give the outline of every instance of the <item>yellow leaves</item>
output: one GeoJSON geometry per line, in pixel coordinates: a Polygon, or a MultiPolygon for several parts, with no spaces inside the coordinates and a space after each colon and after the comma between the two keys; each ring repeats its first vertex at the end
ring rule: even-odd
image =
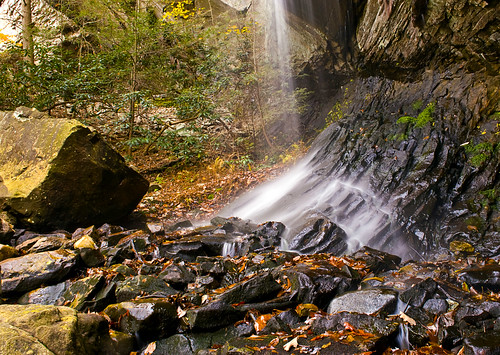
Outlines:
{"type": "Polygon", "coordinates": [[[373,281],[371,280],[375,281],[384,282],[384,278],[380,277],[371,277],[363,279],[363,282],[369,281],[373,281]]]}
{"type": "Polygon", "coordinates": [[[183,1],[172,2],[170,5],[172,9],[169,11],[165,11],[163,16],[163,20],[167,22],[173,22],[178,19],[187,19],[195,15],[196,13],[193,0],[181,0],[183,1]]]}
{"type": "Polygon", "coordinates": [[[0,32],[0,42],[14,42],[11,40],[11,36],[3,34],[4,33],[0,32]]]}
{"type": "Polygon", "coordinates": [[[250,31],[250,28],[246,26],[240,27],[239,27],[236,25],[232,25],[226,30],[225,34],[228,35],[232,33],[239,35],[251,32],[250,31]]]}
{"type": "Polygon", "coordinates": [[[309,316],[311,312],[312,313],[320,311],[319,310],[317,306],[313,304],[299,304],[296,308],[296,310],[297,314],[301,317],[309,316]]]}

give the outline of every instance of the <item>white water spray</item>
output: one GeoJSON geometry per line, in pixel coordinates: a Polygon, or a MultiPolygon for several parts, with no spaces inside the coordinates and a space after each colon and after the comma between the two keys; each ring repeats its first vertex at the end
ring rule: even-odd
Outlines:
{"type": "Polygon", "coordinates": [[[273,63],[278,66],[281,78],[286,81],[292,79],[292,74],[289,27],[286,18],[287,14],[285,0],[266,0],[267,14],[273,14],[268,28],[267,51],[273,63]]]}
{"type": "Polygon", "coordinates": [[[237,200],[223,211],[223,215],[234,216],[260,223],[272,220],[284,223],[287,227],[287,232],[286,238],[293,238],[310,219],[327,218],[342,228],[349,237],[348,244],[350,253],[365,245],[373,245],[373,239],[378,232],[389,226],[392,221],[389,206],[382,203],[380,198],[361,184],[353,184],[321,173],[321,169],[314,163],[313,158],[316,152],[310,152],[308,156],[291,169],[288,173],[268,183],[262,185],[237,200]]]}

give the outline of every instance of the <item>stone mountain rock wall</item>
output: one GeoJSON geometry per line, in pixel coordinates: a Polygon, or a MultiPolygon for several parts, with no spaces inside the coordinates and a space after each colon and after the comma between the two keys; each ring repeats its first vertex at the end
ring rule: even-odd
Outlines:
{"type": "Polygon", "coordinates": [[[321,150],[315,160],[331,175],[368,182],[371,190],[385,198],[397,219],[397,227],[390,232],[384,231],[371,242],[376,246],[390,248],[392,239],[402,239],[414,249],[424,254],[433,253],[457,240],[469,242],[479,251],[488,255],[500,254],[499,176],[500,104],[499,47],[499,3],[494,1],[475,1],[457,0],[437,1],[401,0],[387,1],[368,0],[358,21],[355,42],[357,48],[356,65],[358,69],[337,93],[331,116],[332,123],[314,144],[321,150]]]}

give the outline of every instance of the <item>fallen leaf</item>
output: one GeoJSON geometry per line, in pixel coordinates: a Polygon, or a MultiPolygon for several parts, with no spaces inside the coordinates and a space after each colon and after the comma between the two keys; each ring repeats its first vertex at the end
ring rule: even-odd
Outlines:
{"type": "Polygon", "coordinates": [[[269,346],[276,347],[274,346],[278,345],[279,341],[279,337],[278,337],[274,338],[274,339],[270,341],[269,346]]]}
{"type": "Polygon", "coordinates": [[[317,306],[313,304],[299,304],[296,308],[296,310],[297,314],[301,317],[310,316],[308,315],[312,312],[316,312],[319,310],[317,306]]]}
{"type": "Polygon", "coordinates": [[[153,343],[150,343],[144,351],[144,355],[149,355],[153,354],[153,353],[156,349],[156,342],[151,342],[153,343]]]}
{"type": "Polygon", "coordinates": [[[293,338],[290,342],[286,343],[283,347],[284,350],[288,352],[292,347],[297,348],[299,346],[298,341],[298,337],[293,338]]]}
{"type": "Polygon", "coordinates": [[[416,321],[401,311],[399,315],[400,318],[405,322],[413,326],[417,325],[416,324],[416,321]]]}
{"type": "Polygon", "coordinates": [[[180,307],[179,308],[178,306],[177,311],[178,318],[182,318],[187,312],[180,307]]]}
{"type": "Polygon", "coordinates": [[[344,322],[344,324],[343,325],[346,330],[355,331],[356,331],[356,328],[349,323],[348,322],[344,322]]]}
{"type": "Polygon", "coordinates": [[[374,280],[375,281],[383,282],[384,280],[384,278],[380,277],[371,277],[369,278],[363,279],[363,282],[374,280]]]}
{"type": "Polygon", "coordinates": [[[270,314],[264,314],[266,315],[261,315],[257,317],[254,323],[254,327],[257,332],[258,332],[262,331],[271,317],[274,315],[270,314]]]}

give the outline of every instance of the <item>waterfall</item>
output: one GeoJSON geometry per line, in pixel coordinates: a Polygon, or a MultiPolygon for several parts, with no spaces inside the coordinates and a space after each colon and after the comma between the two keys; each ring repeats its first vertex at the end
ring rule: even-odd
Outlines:
{"type": "Polygon", "coordinates": [[[266,5],[268,14],[271,14],[271,20],[268,25],[267,47],[267,51],[273,63],[278,66],[281,79],[283,83],[288,82],[292,79],[292,75],[289,28],[287,23],[286,16],[287,10],[285,0],[267,0],[266,5]]]}
{"type": "Polygon", "coordinates": [[[314,160],[316,152],[312,151],[308,156],[291,168],[289,172],[273,181],[262,185],[238,199],[222,211],[223,215],[234,216],[260,223],[273,220],[283,222],[287,227],[287,232],[285,238],[293,238],[310,219],[326,218],[335,223],[345,231],[349,238],[347,242],[349,247],[348,252],[353,252],[363,245],[382,247],[377,239],[378,233],[389,229],[392,222],[391,209],[378,195],[370,191],[365,184],[358,182],[354,183],[337,178],[333,176],[328,176],[314,160]]]}
{"type": "Polygon", "coordinates": [[[293,49],[291,43],[294,36],[293,30],[289,24],[290,19],[288,9],[287,0],[263,0],[263,6],[265,14],[264,18],[266,22],[264,26],[265,34],[265,54],[263,58],[258,59],[260,68],[265,68],[266,76],[262,79],[266,81],[266,86],[272,91],[266,93],[266,101],[265,116],[273,117],[274,125],[274,136],[289,143],[299,138],[299,124],[298,107],[295,94],[296,84],[293,63],[293,49]]]}
{"type": "MultiPolygon", "coordinates": [[[[393,208],[378,192],[370,190],[370,184],[359,177],[344,178],[340,176],[343,172],[329,166],[328,149],[317,144],[309,154],[286,174],[272,182],[263,185],[246,194],[224,209],[221,214],[227,216],[234,216],[260,223],[268,221],[279,221],[285,224],[287,228],[283,245],[292,240],[308,222],[320,218],[327,219],[336,224],[346,232],[347,236],[348,253],[353,252],[362,246],[366,245],[380,249],[390,248],[391,252],[403,255],[407,254],[407,246],[393,239],[386,245],[389,236],[394,237],[398,231],[392,214],[393,208]]],[[[282,78],[282,86],[293,87],[292,72],[293,63],[291,50],[296,36],[300,36],[293,20],[296,15],[288,11],[295,12],[307,17],[309,23],[314,23],[325,14],[314,14],[312,5],[303,2],[279,0],[264,0],[266,5],[269,37],[266,41],[268,45],[269,55],[279,70],[282,78]]],[[[328,22],[329,29],[336,28],[343,37],[347,30],[328,22]]],[[[293,124],[287,119],[286,125],[293,124]]]]}

